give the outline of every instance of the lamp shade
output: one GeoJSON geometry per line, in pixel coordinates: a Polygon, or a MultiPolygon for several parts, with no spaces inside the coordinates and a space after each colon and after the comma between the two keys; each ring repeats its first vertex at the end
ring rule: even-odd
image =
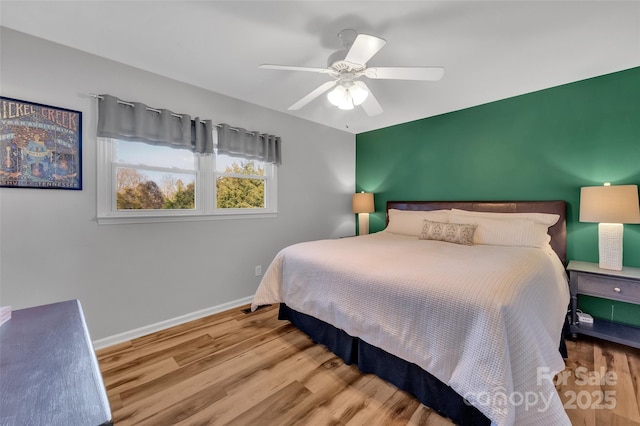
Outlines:
{"type": "Polygon", "coordinates": [[[580,205],[580,221],[585,222],[635,224],[633,223],[640,223],[640,212],[638,190],[637,185],[618,185],[616,186],[601,186],[585,187],[581,188],[580,205]]]}
{"type": "Polygon", "coordinates": [[[371,213],[375,211],[374,204],[374,193],[369,193],[362,192],[360,193],[353,194],[353,198],[352,203],[353,213],[371,213]]]}
{"type": "Polygon", "coordinates": [[[327,97],[330,103],[344,110],[349,110],[354,108],[353,102],[351,97],[347,89],[342,85],[337,85],[333,90],[328,93],[327,97]]]}
{"type": "Polygon", "coordinates": [[[348,89],[353,101],[353,104],[357,106],[362,104],[368,96],[369,92],[364,88],[356,83],[360,82],[356,82],[348,89]]]}

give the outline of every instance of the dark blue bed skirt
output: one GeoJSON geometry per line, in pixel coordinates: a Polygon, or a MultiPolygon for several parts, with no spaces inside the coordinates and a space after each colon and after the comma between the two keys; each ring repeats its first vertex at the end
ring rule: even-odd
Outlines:
{"type": "Polygon", "coordinates": [[[491,423],[478,409],[465,403],[464,399],[451,388],[415,364],[408,362],[348,334],[318,319],[291,309],[284,304],[280,304],[279,319],[288,320],[299,329],[308,335],[312,340],[325,346],[338,356],[344,360],[346,364],[355,364],[362,373],[372,373],[401,389],[413,395],[423,404],[460,425],[487,425],[491,423]]]}

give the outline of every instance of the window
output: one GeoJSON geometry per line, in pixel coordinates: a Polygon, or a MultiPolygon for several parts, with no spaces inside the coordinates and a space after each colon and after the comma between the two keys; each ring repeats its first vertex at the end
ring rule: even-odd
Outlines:
{"type": "Polygon", "coordinates": [[[273,215],[276,211],[276,166],[270,163],[225,155],[197,155],[189,150],[150,145],[143,143],[104,138],[98,138],[98,223],[123,223],[155,221],[193,220],[212,219],[245,215],[273,215]]]}
{"type": "Polygon", "coordinates": [[[216,159],[215,177],[216,187],[216,205],[217,209],[262,209],[266,208],[266,197],[268,190],[266,183],[265,167],[268,165],[263,162],[252,160],[243,160],[232,156],[217,154],[216,159]]]}
{"type": "Polygon", "coordinates": [[[133,210],[195,210],[195,187],[198,174],[197,160],[195,154],[187,150],[153,146],[141,143],[113,140],[113,146],[114,159],[113,163],[116,206],[116,211],[133,210]]]}

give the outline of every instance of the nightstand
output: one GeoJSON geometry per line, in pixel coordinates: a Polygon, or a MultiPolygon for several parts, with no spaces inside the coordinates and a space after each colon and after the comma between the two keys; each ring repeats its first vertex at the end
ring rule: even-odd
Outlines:
{"type": "Polygon", "coordinates": [[[573,335],[580,334],[588,335],[638,348],[640,348],[640,328],[601,319],[595,318],[593,324],[578,323],[576,314],[578,295],[585,295],[636,304],[640,304],[640,268],[625,267],[620,271],[600,269],[597,263],[577,261],[570,261],[567,269],[570,275],[569,285],[571,298],[570,318],[571,325],[570,330],[573,335]]]}

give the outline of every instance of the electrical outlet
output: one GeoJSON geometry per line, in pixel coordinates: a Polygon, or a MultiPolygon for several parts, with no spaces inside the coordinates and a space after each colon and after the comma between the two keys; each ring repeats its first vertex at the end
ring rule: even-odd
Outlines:
{"type": "Polygon", "coordinates": [[[262,275],[262,267],[261,265],[257,265],[256,267],[255,265],[255,276],[257,277],[262,275]]]}

